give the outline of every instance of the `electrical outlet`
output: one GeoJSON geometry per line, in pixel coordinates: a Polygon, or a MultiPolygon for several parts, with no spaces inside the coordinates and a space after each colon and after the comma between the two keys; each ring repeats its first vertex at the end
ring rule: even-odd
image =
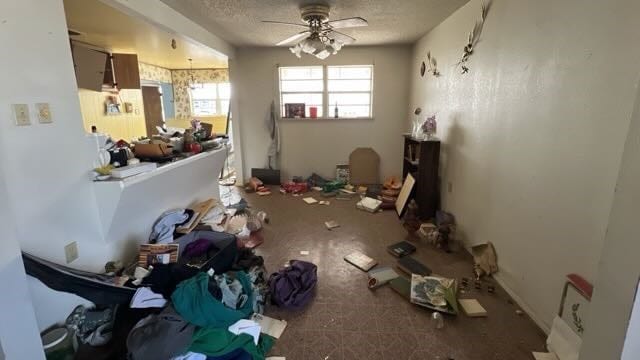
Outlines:
{"type": "Polygon", "coordinates": [[[447,184],[447,189],[448,193],[452,193],[453,191],[453,186],[452,182],[449,181],[447,184]]]}
{"type": "Polygon", "coordinates": [[[15,122],[16,125],[21,126],[26,126],[31,125],[29,113],[29,108],[27,104],[13,104],[12,106],[15,122]]]}
{"type": "Polygon", "coordinates": [[[72,262],[78,258],[78,253],[77,242],[73,242],[68,244],[64,247],[65,251],[66,263],[68,264],[72,262]]]}
{"type": "Polygon", "coordinates": [[[35,106],[38,118],[40,123],[44,124],[48,123],[52,123],[52,117],[50,109],[50,105],[47,103],[36,103],[35,106]]]}

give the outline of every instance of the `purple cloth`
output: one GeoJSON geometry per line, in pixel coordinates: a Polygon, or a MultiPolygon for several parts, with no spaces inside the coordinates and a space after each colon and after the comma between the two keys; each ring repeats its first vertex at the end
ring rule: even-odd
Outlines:
{"type": "Polygon", "coordinates": [[[187,245],[183,253],[183,256],[190,258],[201,256],[206,254],[209,249],[212,245],[210,241],[206,239],[199,239],[187,245]]]}
{"type": "Polygon", "coordinates": [[[292,260],[290,266],[282,269],[278,272],[271,275],[269,279],[269,284],[272,302],[276,305],[280,307],[295,309],[303,307],[313,298],[315,288],[317,281],[317,267],[313,263],[297,260],[292,260]]]}

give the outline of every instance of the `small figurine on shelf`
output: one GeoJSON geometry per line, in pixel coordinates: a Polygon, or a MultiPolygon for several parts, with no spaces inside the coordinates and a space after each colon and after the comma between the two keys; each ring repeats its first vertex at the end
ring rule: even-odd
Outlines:
{"type": "Polygon", "coordinates": [[[422,130],[429,140],[435,138],[435,136],[437,129],[437,124],[436,117],[437,116],[433,115],[430,117],[428,117],[422,126],[422,130]]]}
{"type": "Polygon", "coordinates": [[[202,125],[200,120],[194,118],[194,119],[191,120],[191,126],[192,134],[196,142],[200,142],[206,140],[207,136],[206,130],[202,125]]]}

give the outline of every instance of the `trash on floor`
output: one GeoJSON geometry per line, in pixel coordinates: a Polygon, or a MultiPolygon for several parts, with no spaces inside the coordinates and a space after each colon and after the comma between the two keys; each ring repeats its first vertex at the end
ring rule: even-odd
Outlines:
{"type": "Polygon", "coordinates": [[[360,252],[356,251],[344,257],[344,260],[353,265],[359,269],[366,272],[370,270],[377,265],[377,261],[360,252]]]}
{"type": "Polygon", "coordinates": [[[300,255],[306,256],[310,254],[310,252],[305,250],[301,251],[300,250],[300,255]]]}
{"type": "Polygon", "coordinates": [[[435,276],[424,276],[413,274],[411,276],[411,303],[413,303],[433,310],[450,314],[458,314],[458,309],[456,294],[456,288],[455,279],[446,278],[435,276]]]}
{"type": "Polygon", "coordinates": [[[471,250],[474,260],[474,271],[478,279],[486,275],[490,275],[498,271],[497,258],[493,244],[490,241],[485,244],[477,245],[472,247],[471,250]]]}
{"type": "Polygon", "coordinates": [[[318,202],[319,201],[312,197],[306,197],[302,199],[305,203],[310,204],[317,204],[318,202]]]}
{"type": "Polygon", "coordinates": [[[292,260],[289,267],[283,268],[269,277],[269,286],[272,303],[280,307],[287,309],[299,309],[305,306],[313,299],[317,282],[317,266],[309,262],[297,260],[292,260]]]}
{"type": "Polygon", "coordinates": [[[559,360],[555,353],[548,353],[536,352],[532,352],[532,354],[535,360],[559,360]]]}
{"type": "Polygon", "coordinates": [[[410,301],[411,284],[410,280],[402,276],[401,276],[389,281],[390,287],[408,301],[410,301]]]}
{"type": "Polygon", "coordinates": [[[403,257],[411,254],[415,252],[417,248],[413,245],[405,241],[402,241],[391,245],[387,247],[387,251],[391,254],[396,257],[403,257]]]}
{"type": "Polygon", "coordinates": [[[331,230],[340,226],[336,221],[332,220],[325,222],[325,226],[326,226],[328,230],[331,230]]]}
{"type": "Polygon", "coordinates": [[[330,201],[322,200],[317,203],[320,205],[330,205],[330,201]]]}
{"type": "Polygon", "coordinates": [[[279,339],[282,334],[287,326],[287,322],[283,320],[279,320],[260,314],[253,314],[251,319],[259,324],[261,328],[261,332],[277,339],[279,339]]]}
{"type": "Polygon", "coordinates": [[[469,317],[487,317],[487,312],[481,304],[475,299],[457,299],[464,313],[469,317]]]}
{"type": "Polygon", "coordinates": [[[409,203],[406,208],[403,218],[403,226],[408,232],[409,236],[414,237],[419,229],[421,225],[418,214],[418,206],[414,199],[411,199],[409,203]]]}
{"type": "Polygon", "coordinates": [[[412,274],[416,274],[420,275],[425,276],[431,275],[431,269],[421,263],[414,258],[410,256],[405,256],[398,260],[397,267],[404,272],[410,275],[412,274]]]}
{"type": "Polygon", "coordinates": [[[368,272],[368,285],[369,289],[375,289],[388,283],[395,278],[399,277],[398,273],[390,267],[384,266],[386,267],[377,267],[373,269],[368,272]]]}
{"type": "Polygon", "coordinates": [[[373,198],[367,197],[365,197],[360,201],[356,204],[356,208],[362,210],[372,213],[373,213],[377,212],[380,208],[382,201],[373,198]]]}

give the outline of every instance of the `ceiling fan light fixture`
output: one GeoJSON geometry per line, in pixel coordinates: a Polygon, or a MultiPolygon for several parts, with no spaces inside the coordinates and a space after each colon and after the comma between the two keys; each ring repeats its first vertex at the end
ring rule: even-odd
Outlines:
{"type": "Polygon", "coordinates": [[[331,54],[332,53],[327,50],[328,49],[324,49],[315,54],[316,57],[322,60],[323,60],[330,56],[331,54]]]}

